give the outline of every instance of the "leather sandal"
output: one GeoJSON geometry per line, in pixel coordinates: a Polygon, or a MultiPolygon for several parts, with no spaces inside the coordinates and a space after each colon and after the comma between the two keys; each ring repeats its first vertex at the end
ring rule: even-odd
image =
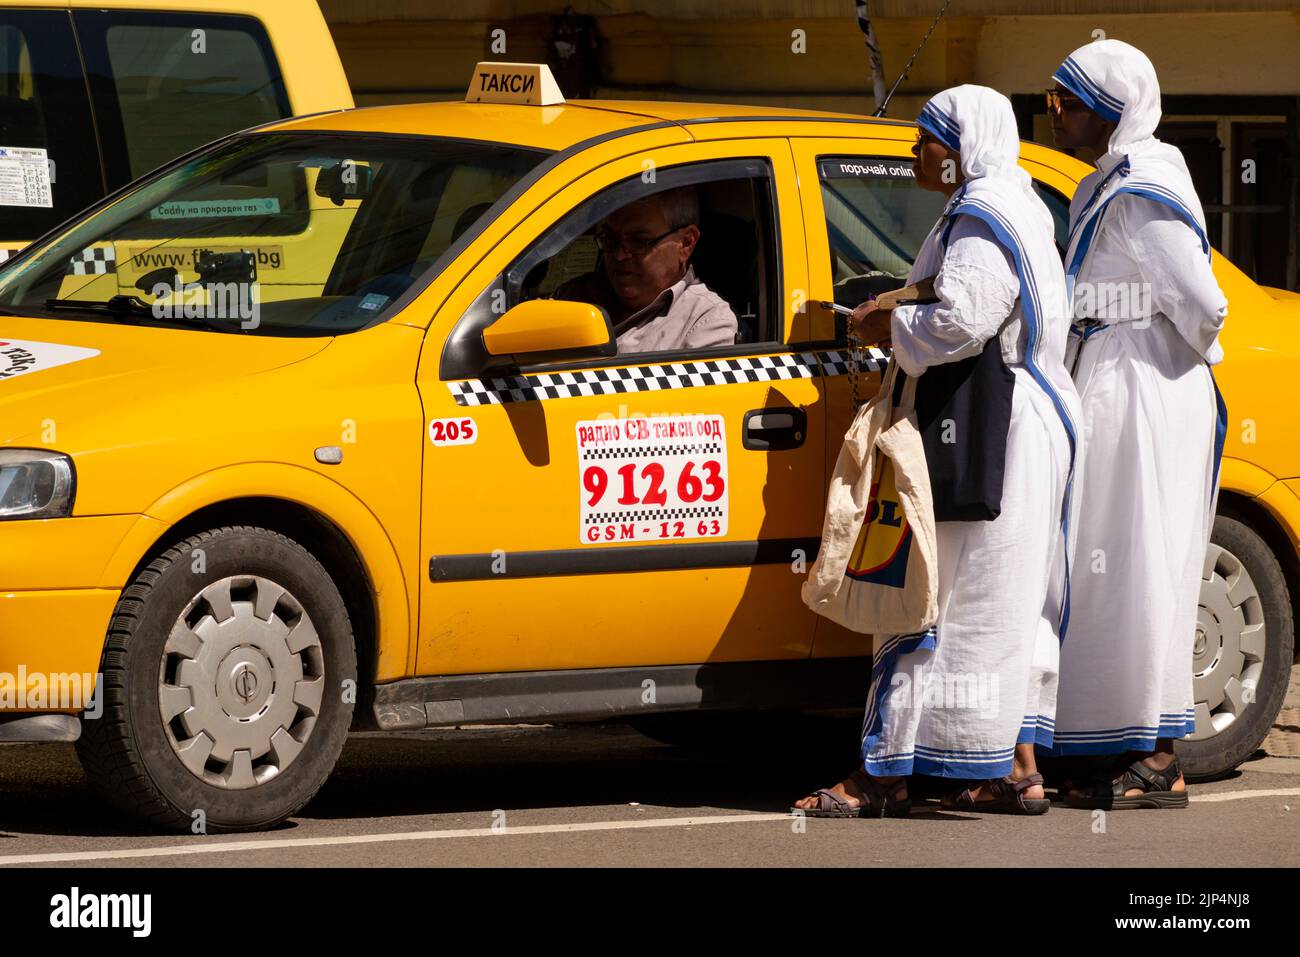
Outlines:
{"type": "Polygon", "coordinates": [[[1102,777],[1097,779],[1088,792],[1081,794],[1066,794],[1066,802],[1070,807],[1107,810],[1184,808],[1189,806],[1188,790],[1176,791],[1171,789],[1182,773],[1176,757],[1165,770],[1151,769],[1141,757],[1127,766],[1118,778],[1102,777]],[[1135,788],[1142,790],[1142,794],[1126,797],[1126,792],[1135,788]]]}
{"type": "Polygon", "coordinates": [[[1034,786],[1042,786],[1044,780],[1041,774],[1033,773],[1017,780],[1008,776],[965,788],[940,802],[943,808],[949,810],[1026,815],[1040,815],[1049,811],[1051,802],[1046,798],[1025,798],[1025,791],[1034,786]],[[976,799],[973,792],[982,786],[993,796],[985,799],[976,799]]]}
{"type": "Polygon", "coordinates": [[[809,809],[791,807],[791,813],[804,815],[808,817],[843,818],[863,818],[908,817],[911,809],[911,797],[897,798],[898,792],[906,788],[905,782],[900,780],[888,785],[882,784],[858,768],[850,776],[863,794],[861,803],[854,804],[829,789],[819,789],[811,794],[819,799],[817,807],[809,809]]]}

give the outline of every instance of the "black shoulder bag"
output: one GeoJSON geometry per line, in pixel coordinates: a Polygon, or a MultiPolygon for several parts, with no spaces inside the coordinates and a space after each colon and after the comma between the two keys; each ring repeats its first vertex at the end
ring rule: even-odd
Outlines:
{"type": "MultiPolygon", "coordinates": [[[[1000,331],[989,340],[980,354],[964,360],[929,367],[917,380],[915,406],[929,473],[936,521],[991,521],[1000,514],[1015,376],[1002,357],[1000,331]]],[[[906,376],[900,376],[894,392],[896,401],[906,376]]]]}

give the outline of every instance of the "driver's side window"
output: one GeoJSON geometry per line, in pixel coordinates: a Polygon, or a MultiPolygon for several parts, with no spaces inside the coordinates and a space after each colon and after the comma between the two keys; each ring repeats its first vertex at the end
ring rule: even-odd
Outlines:
{"type": "Polygon", "coordinates": [[[734,349],[737,344],[781,340],[774,199],[771,172],[765,159],[711,161],[659,169],[650,184],[638,175],[611,186],[580,205],[522,254],[503,274],[501,284],[505,309],[531,298],[573,299],[599,305],[610,317],[620,353],[695,355],[734,349]]]}

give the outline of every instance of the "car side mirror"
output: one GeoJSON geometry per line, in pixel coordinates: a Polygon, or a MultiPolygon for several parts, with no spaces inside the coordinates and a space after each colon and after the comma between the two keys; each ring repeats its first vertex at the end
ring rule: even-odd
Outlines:
{"type": "Polygon", "coordinates": [[[601,307],[583,302],[547,299],[536,299],[523,302],[508,310],[482,333],[484,349],[489,356],[516,365],[615,356],[617,352],[609,317],[601,307]]]}

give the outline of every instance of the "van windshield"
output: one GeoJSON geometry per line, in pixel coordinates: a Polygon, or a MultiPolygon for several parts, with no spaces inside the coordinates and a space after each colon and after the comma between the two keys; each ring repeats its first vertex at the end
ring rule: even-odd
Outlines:
{"type": "Polygon", "coordinates": [[[0,273],[0,311],[48,317],[171,325],[265,335],[337,335],[385,320],[433,279],[438,262],[497,201],[548,154],[537,150],[455,139],[319,133],[260,133],[237,138],[143,181],[120,199],[24,254],[0,273]]]}

